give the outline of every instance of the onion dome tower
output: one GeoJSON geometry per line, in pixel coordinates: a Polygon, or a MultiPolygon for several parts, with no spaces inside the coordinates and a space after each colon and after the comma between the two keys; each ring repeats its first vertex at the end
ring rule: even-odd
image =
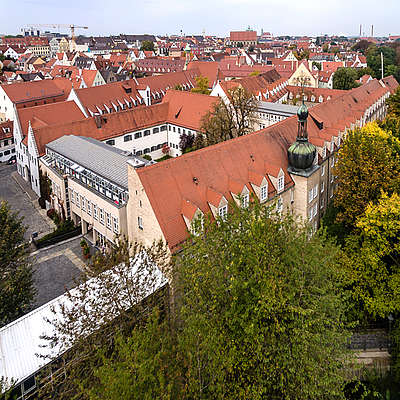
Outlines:
{"type": "Polygon", "coordinates": [[[308,141],[307,124],[308,113],[308,109],[303,100],[303,101],[297,112],[298,120],[298,127],[297,138],[295,142],[291,145],[287,151],[289,164],[290,168],[295,172],[305,172],[310,169],[313,165],[314,160],[316,155],[316,150],[315,146],[308,141]]]}

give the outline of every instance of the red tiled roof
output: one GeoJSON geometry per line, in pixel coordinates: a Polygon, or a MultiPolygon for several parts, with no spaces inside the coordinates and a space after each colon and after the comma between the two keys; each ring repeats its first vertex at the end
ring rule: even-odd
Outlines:
{"type": "Polygon", "coordinates": [[[231,31],[230,34],[230,40],[233,41],[257,41],[257,32],[255,31],[231,31]]]}
{"type": "Polygon", "coordinates": [[[65,100],[68,94],[65,89],[66,84],[64,82],[52,80],[40,80],[42,81],[37,81],[18,83],[7,85],[3,85],[2,87],[11,101],[17,105],[38,100],[54,98],[58,101],[62,101],[65,100]]]}
{"type": "Polygon", "coordinates": [[[18,116],[23,134],[27,136],[29,120],[33,129],[35,129],[57,125],[62,121],[64,123],[79,120],[85,118],[85,116],[74,101],[66,101],[26,108],[17,109],[18,116]]]}
{"type": "MultiPolygon", "coordinates": [[[[234,180],[237,187],[250,187],[249,183],[259,184],[263,176],[270,175],[276,178],[281,168],[285,174],[285,189],[293,184],[288,173],[287,149],[296,138],[297,132],[297,124],[296,115],[262,130],[169,160],[136,170],[169,247],[173,252],[188,237],[187,228],[182,215],[182,204],[187,201],[200,208],[204,214],[210,212],[209,203],[217,204],[223,194],[228,200],[232,198],[230,189],[234,180]]],[[[329,102],[319,104],[311,109],[308,127],[310,141],[318,146],[323,146],[325,142],[330,142],[332,135],[336,135],[362,116],[367,108],[388,91],[375,80],[365,85],[347,92],[329,102]],[[319,126],[318,122],[323,122],[323,127],[319,126]]],[[[193,215],[193,206],[190,211],[193,215]]]]}

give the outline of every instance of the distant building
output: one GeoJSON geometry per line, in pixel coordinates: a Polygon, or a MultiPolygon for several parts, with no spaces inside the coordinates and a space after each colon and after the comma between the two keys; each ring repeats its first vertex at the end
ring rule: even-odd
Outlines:
{"type": "Polygon", "coordinates": [[[247,31],[234,31],[230,32],[230,44],[235,47],[247,47],[253,45],[253,46],[257,44],[257,33],[258,32],[249,30],[247,31]]]}

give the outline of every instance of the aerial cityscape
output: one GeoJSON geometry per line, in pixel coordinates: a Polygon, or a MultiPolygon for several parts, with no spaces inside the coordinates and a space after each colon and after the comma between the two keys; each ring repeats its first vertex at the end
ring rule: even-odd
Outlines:
{"type": "Polygon", "coordinates": [[[47,0],[23,0],[18,7],[8,2],[4,5],[0,36],[0,383],[1,399],[171,399],[400,400],[400,30],[398,19],[400,4],[390,0],[379,6],[370,0],[332,3],[225,0],[194,2],[148,0],[142,3],[69,2],[61,5],[47,0]]]}

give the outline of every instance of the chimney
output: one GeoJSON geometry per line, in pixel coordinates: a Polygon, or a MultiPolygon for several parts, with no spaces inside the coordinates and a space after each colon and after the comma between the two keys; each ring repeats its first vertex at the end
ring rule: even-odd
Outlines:
{"type": "Polygon", "coordinates": [[[97,114],[95,115],[94,116],[95,123],[97,128],[100,129],[102,125],[101,116],[102,115],[97,114]]]}
{"type": "Polygon", "coordinates": [[[374,35],[374,27],[375,26],[371,25],[371,37],[375,36],[374,35]]]}
{"type": "Polygon", "coordinates": [[[360,23],[360,33],[359,35],[361,38],[362,34],[362,26],[360,23]]]}

